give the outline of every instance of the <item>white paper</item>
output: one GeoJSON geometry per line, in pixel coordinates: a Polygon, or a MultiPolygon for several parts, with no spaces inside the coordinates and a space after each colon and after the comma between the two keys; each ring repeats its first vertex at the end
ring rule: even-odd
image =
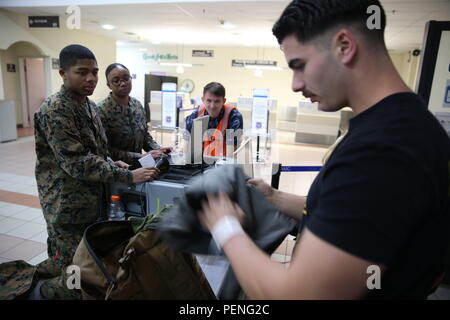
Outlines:
{"type": "Polygon", "coordinates": [[[140,163],[142,167],[154,167],[156,163],[151,154],[149,154],[143,157],[138,160],[140,163]]]}
{"type": "Polygon", "coordinates": [[[266,134],[267,132],[268,120],[268,99],[266,98],[255,97],[253,98],[252,121],[252,130],[256,133],[262,134],[266,134]]]}
{"type": "Polygon", "coordinates": [[[172,83],[163,83],[162,88],[163,86],[162,99],[162,127],[176,128],[176,84],[172,83]]]}

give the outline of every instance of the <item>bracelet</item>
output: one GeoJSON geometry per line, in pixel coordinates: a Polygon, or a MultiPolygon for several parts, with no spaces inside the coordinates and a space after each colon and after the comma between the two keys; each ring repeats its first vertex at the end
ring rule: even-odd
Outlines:
{"type": "Polygon", "coordinates": [[[242,227],[237,218],[230,216],[224,216],[218,220],[212,229],[211,233],[214,240],[219,249],[224,246],[226,242],[234,236],[238,234],[243,234],[245,233],[242,227]]]}

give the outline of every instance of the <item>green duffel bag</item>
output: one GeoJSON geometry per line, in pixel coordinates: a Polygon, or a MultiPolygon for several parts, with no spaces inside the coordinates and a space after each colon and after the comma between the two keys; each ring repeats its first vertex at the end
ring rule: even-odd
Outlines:
{"type": "Polygon", "coordinates": [[[73,258],[73,264],[80,268],[81,281],[81,288],[83,299],[101,299],[122,300],[137,299],[141,300],[150,299],[162,299],[167,300],[184,299],[195,300],[216,299],[212,290],[196,259],[193,255],[174,251],[161,240],[156,230],[146,230],[134,234],[132,226],[130,221],[106,221],[95,223],[87,228],[73,258]]]}

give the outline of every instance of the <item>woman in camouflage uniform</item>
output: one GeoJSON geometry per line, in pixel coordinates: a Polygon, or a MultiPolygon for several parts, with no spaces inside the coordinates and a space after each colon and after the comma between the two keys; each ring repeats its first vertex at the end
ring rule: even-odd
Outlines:
{"type": "Polygon", "coordinates": [[[170,148],[161,148],[148,132],[144,109],[138,100],[129,96],[132,88],[132,83],[129,70],[123,65],[118,63],[113,63],[107,68],[105,73],[108,87],[111,89],[109,96],[102,101],[98,103],[99,111],[106,133],[110,150],[122,160],[134,166],[139,166],[138,159],[146,155],[142,153],[142,149],[152,154],[153,158],[158,158],[164,153],[170,152],[170,148]]]}

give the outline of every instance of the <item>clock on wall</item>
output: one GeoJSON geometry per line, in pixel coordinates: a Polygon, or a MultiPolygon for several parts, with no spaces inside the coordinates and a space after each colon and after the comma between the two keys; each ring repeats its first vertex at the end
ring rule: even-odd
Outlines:
{"type": "Polygon", "coordinates": [[[188,79],[187,79],[183,81],[182,80],[181,89],[181,90],[185,92],[190,93],[194,90],[194,82],[192,80],[188,79]]]}

